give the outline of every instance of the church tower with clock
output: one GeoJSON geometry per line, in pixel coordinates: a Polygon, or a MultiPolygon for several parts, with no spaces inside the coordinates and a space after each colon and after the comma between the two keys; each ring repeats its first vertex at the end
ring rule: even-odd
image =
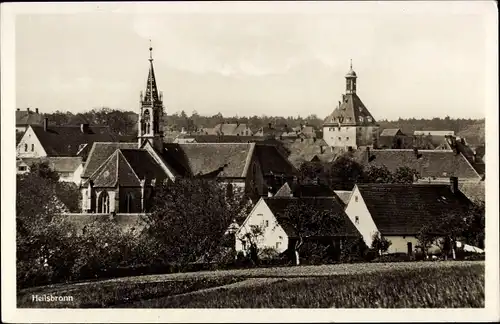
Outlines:
{"type": "Polygon", "coordinates": [[[346,93],[342,95],[342,101],[339,101],[337,108],[325,119],[323,126],[323,139],[329,146],[347,149],[356,149],[360,147],[377,147],[378,137],[378,126],[374,118],[357,95],[357,76],[352,67],[351,61],[350,69],[345,77],[346,81],[346,93]]]}
{"type": "Polygon", "coordinates": [[[163,129],[162,125],[163,115],[163,110],[162,93],[158,91],[154,71],[152,53],[153,48],[149,47],[150,55],[149,60],[150,64],[145,93],[140,95],[141,106],[138,123],[138,144],[141,148],[147,140],[156,150],[163,150],[163,129]]]}

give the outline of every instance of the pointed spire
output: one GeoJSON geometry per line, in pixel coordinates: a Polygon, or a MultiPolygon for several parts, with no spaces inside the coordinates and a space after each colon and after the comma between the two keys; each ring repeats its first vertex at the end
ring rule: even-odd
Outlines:
{"type": "Polygon", "coordinates": [[[149,60],[150,62],[150,67],[148,76],[147,85],[143,101],[147,102],[151,102],[158,101],[159,99],[157,87],[156,82],[153,65],[152,51],[153,49],[151,45],[151,39],[150,42],[150,48],[149,46],[150,56],[149,60]]]}
{"type": "Polygon", "coordinates": [[[352,59],[350,59],[350,70],[352,70],[352,59]]]}

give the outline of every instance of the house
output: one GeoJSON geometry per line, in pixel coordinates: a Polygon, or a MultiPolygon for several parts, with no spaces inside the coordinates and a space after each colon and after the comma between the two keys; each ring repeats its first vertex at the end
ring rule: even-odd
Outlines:
{"type": "Polygon", "coordinates": [[[318,161],[323,162],[332,162],[338,153],[338,149],[330,147],[327,144],[323,139],[314,139],[297,140],[293,142],[284,144],[290,153],[288,156],[289,161],[298,169],[304,162],[318,161]]]}
{"type": "Polygon", "coordinates": [[[45,118],[42,125],[30,125],[17,146],[17,150],[16,155],[21,158],[65,157],[74,157],[79,156],[85,161],[90,148],[94,142],[107,142],[114,141],[115,139],[108,127],[100,126],[91,126],[88,124],[82,124],[78,126],[53,126],[49,125],[48,119],[45,118]]]}
{"type": "Polygon", "coordinates": [[[366,150],[359,150],[353,153],[354,159],[366,167],[373,166],[379,167],[383,166],[387,167],[389,171],[394,172],[400,167],[408,167],[417,171],[420,177],[419,181],[424,182],[448,182],[449,177],[458,177],[460,182],[479,182],[482,178],[481,176],[461,153],[451,150],[447,150],[389,149],[375,150],[367,148],[366,150]]]}
{"type": "Polygon", "coordinates": [[[224,123],[218,124],[212,129],[206,129],[207,136],[208,135],[223,135],[244,136],[251,136],[254,134],[253,133],[247,124],[241,124],[238,122],[234,123],[224,123]]]}
{"type": "MultiPolygon", "coordinates": [[[[448,184],[356,184],[348,201],[345,211],[362,236],[367,245],[371,247],[373,235],[378,232],[392,243],[386,253],[405,253],[412,254],[418,243],[417,234],[424,225],[432,226],[441,219],[452,213],[458,214],[468,209],[472,202],[465,195],[460,192],[457,178],[452,178],[448,184]]],[[[436,252],[439,248],[434,245],[430,248],[430,252],[436,252]]]]}
{"type": "Polygon", "coordinates": [[[414,138],[414,146],[421,148],[435,148],[441,146],[445,142],[447,137],[455,137],[454,131],[450,131],[446,130],[442,131],[432,131],[418,130],[414,132],[413,136],[414,138]]]}
{"type": "Polygon", "coordinates": [[[17,173],[23,173],[28,172],[33,163],[46,161],[53,170],[59,174],[60,181],[72,182],[79,184],[84,162],[93,143],[97,141],[106,141],[115,140],[108,127],[90,126],[86,123],[79,126],[48,126],[48,118],[45,118],[42,125],[29,125],[27,130],[17,145],[17,150],[16,155],[18,159],[17,166],[17,173]]]}
{"type": "Polygon", "coordinates": [[[80,178],[83,171],[83,166],[82,157],[52,157],[30,158],[17,158],[16,160],[17,174],[24,174],[31,171],[31,166],[35,163],[41,163],[46,162],[51,169],[56,172],[59,176],[59,181],[66,182],[72,182],[76,184],[80,184],[81,178],[80,178]]]}
{"type": "Polygon", "coordinates": [[[257,226],[262,229],[262,235],[254,236],[258,249],[269,248],[275,249],[279,253],[283,253],[293,246],[300,235],[306,240],[327,241],[334,242],[339,249],[344,239],[360,236],[359,234],[336,199],[332,198],[311,198],[273,197],[271,198],[263,197],[256,204],[236,233],[236,241],[235,248],[237,252],[246,252],[250,244],[247,233],[252,233],[252,227],[257,226]],[[287,209],[295,204],[300,204],[305,207],[305,210],[312,212],[318,212],[320,216],[315,218],[303,215],[307,221],[303,222],[303,228],[297,228],[287,214],[287,209]]]}
{"type": "Polygon", "coordinates": [[[323,138],[329,146],[347,149],[356,149],[361,146],[377,147],[378,143],[378,125],[373,117],[357,94],[356,84],[357,76],[352,67],[352,61],[351,66],[346,76],[346,93],[342,95],[342,100],[334,111],[329,116],[325,118],[323,126],[323,138]]]}
{"type": "Polygon", "coordinates": [[[24,111],[20,110],[22,109],[17,108],[16,113],[16,133],[20,132],[21,133],[26,131],[30,125],[38,125],[42,124],[43,118],[42,114],[40,114],[38,108],[35,108],[35,111],[30,110],[30,108],[28,108],[24,111]]]}
{"type": "Polygon", "coordinates": [[[400,129],[385,129],[380,133],[379,137],[378,148],[390,148],[395,149],[412,148],[413,144],[413,137],[405,135],[400,129]]]}

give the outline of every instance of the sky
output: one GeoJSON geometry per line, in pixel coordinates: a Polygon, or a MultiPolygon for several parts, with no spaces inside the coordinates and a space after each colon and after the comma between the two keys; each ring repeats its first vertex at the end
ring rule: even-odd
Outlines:
{"type": "Polygon", "coordinates": [[[149,44],[151,39],[158,88],[162,91],[167,114],[185,111],[189,114],[194,111],[202,115],[213,115],[219,112],[228,116],[271,115],[278,116],[305,116],[315,114],[322,119],[332,112],[345,90],[345,76],[351,60],[358,77],[358,95],[375,119],[452,117],[457,118],[485,118],[488,59],[487,52],[487,29],[491,27],[484,18],[489,8],[479,1],[475,7],[473,2],[466,4],[474,9],[457,7],[458,2],[401,4],[397,2],[331,3],[305,3],[301,10],[289,10],[291,5],[283,2],[266,7],[267,3],[253,3],[250,10],[228,10],[230,4],[208,7],[201,4],[181,7],[172,3],[157,4],[154,11],[151,7],[98,5],[82,10],[56,10],[17,15],[15,22],[16,108],[38,108],[42,112],[63,111],[80,112],[104,106],[116,109],[139,111],[139,91],[144,91],[148,72],[149,44]]]}

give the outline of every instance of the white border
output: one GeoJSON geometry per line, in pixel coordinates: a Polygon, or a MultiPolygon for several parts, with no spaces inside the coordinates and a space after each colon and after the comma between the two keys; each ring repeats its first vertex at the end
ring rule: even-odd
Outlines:
{"type": "Polygon", "coordinates": [[[194,2],[148,3],[144,2],[108,3],[1,3],[1,96],[2,144],[1,160],[2,200],[2,320],[6,322],[58,323],[78,322],[82,323],[103,322],[160,322],[287,322],[378,321],[396,322],[411,321],[495,321],[500,319],[499,310],[498,231],[498,85],[498,26],[497,9],[493,1],[429,2],[372,2],[218,2],[200,3],[194,2]],[[486,134],[488,149],[486,160],[488,177],[486,190],[487,208],[487,219],[486,248],[488,252],[488,260],[486,264],[486,309],[398,309],[394,310],[384,309],[377,310],[361,309],[335,310],[279,310],[269,309],[247,310],[160,310],[156,309],[138,310],[127,309],[113,310],[60,310],[16,309],[15,286],[15,154],[14,137],[15,86],[15,14],[79,13],[95,11],[123,13],[157,13],[161,12],[184,13],[190,12],[209,13],[221,12],[228,13],[246,12],[257,13],[315,13],[319,12],[369,13],[380,9],[388,13],[416,12],[438,14],[465,13],[482,15],[485,21],[486,39],[488,46],[488,71],[485,90],[487,99],[486,134]]]}

